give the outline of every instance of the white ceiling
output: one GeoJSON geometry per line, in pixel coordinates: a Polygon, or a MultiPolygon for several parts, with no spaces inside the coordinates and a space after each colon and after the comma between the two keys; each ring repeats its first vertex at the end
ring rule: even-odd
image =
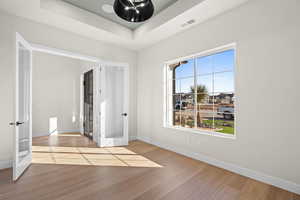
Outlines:
{"type": "MultiPolygon", "coordinates": [[[[139,50],[145,48],[171,36],[176,34],[214,17],[221,14],[242,4],[250,0],[187,0],[169,1],[170,6],[158,13],[152,18],[133,30],[110,19],[70,4],[60,0],[28,0],[24,1],[16,0],[0,0],[0,9],[14,15],[28,19],[36,22],[46,24],[64,30],[71,32],[96,40],[117,45],[134,50],[139,50]],[[187,22],[194,19],[195,23],[183,27],[187,22]]],[[[168,0],[157,0],[163,2],[168,0]]]]}
{"type": "MultiPolygon", "coordinates": [[[[113,6],[114,2],[114,0],[63,0],[63,1],[71,4],[72,5],[77,6],[77,7],[93,13],[100,16],[117,23],[130,29],[135,29],[145,23],[131,23],[124,20],[120,18],[114,13],[109,13],[105,12],[102,8],[103,5],[109,5],[113,6]]],[[[179,0],[153,0],[153,5],[154,3],[155,9],[154,16],[161,12],[161,11],[165,9],[179,0]]]]}

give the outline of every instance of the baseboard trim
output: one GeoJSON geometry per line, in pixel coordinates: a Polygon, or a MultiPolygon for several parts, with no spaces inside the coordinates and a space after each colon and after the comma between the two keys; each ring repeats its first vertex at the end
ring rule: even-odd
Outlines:
{"type": "Polygon", "coordinates": [[[137,136],[129,136],[129,141],[132,141],[137,140],[137,136]]]}
{"type": "Polygon", "coordinates": [[[35,137],[37,137],[48,136],[52,134],[49,133],[36,133],[32,134],[33,139],[35,137]]]}
{"type": "Polygon", "coordinates": [[[162,148],[167,149],[182,155],[213,165],[227,170],[253,179],[282,189],[298,194],[300,194],[300,185],[280,178],[271,176],[263,173],[246,168],[233,164],[218,160],[208,156],[201,154],[188,151],[173,146],[173,145],[158,143],[160,142],[153,142],[150,138],[142,137],[138,136],[137,139],[145,142],[162,148]]]}
{"type": "Polygon", "coordinates": [[[13,167],[12,166],[12,160],[1,160],[0,163],[0,169],[5,169],[13,167]]]}
{"type": "Polygon", "coordinates": [[[57,131],[58,134],[67,133],[81,133],[81,130],[79,129],[73,129],[69,130],[61,130],[57,131]]]}

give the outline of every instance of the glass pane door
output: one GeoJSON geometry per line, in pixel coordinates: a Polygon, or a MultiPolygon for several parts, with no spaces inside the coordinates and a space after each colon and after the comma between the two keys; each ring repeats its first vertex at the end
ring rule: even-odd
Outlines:
{"type": "Polygon", "coordinates": [[[93,70],[89,71],[84,74],[84,127],[84,135],[90,138],[91,139],[93,139],[93,70]]]}
{"type": "Polygon", "coordinates": [[[17,180],[31,163],[32,155],[31,151],[32,141],[32,123],[31,100],[32,96],[31,92],[32,84],[31,80],[32,56],[32,50],[30,44],[23,39],[19,34],[16,34],[16,98],[16,102],[15,106],[16,110],[15,122],[10,123],[15,126],[15,139],[14,137],[15,150],[13,166],[13,179],[17,180]]]}
{"type": "Polygon", "coordinates": [[[21,123],[18,125],[19,133],[19,142],[18,140],[19,146],[19,155],[18,163],[22,162],[24,158],[29,155],[30,151],[30,110],[29,106],[30,98],[30,64],[30,56],[31,52],[27,49],[20,42],[19,44],[19,96],[19,108],[18,113],[19,119],[17,123],[21,123]]]}
{"type": "Polygon", "coordinates": [[[107,130],[105,136],[107,138],[122,138],[124,134],[123,131],[123,121],[124,115],[123,113],[124,109],[123,100],[124,102],[123,85],[124,80],[123,73],[124,75],[123,70],[121,67],[111,67],[106,69],[106,101],[107,111],[108,111],[106,116],[107,118],[107,130]]]}
{"type": "Polygon", "coordinates": [[[105,126],[101,126],[101,146],[113,146],[128,145],[128,136],[127,125],[128,121],[127,104],[127,69],[123,67],[109,66],[104,68],[102,76],[104,80],[103,89],[104,90],[102,94],[103,98],[103,102],[105,106],[104,112],[101,110],[101,120],[105,120],[105,126]]]}

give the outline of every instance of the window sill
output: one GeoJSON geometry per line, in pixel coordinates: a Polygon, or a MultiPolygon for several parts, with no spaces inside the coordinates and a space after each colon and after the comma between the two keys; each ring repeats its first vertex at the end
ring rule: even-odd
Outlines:
{"type": "Polygon", "coordinates": [[[206,131],[200,130],[189,128],[178,127],[172,126],[164,126],[164,128],[165,128],[181,131],[193,133],[203,135],[207,135],[217,137],[219,137],[231,139],[236,139],[236,133],[233,135],[227,134],[223,134],[218,132],[206,131]]]}

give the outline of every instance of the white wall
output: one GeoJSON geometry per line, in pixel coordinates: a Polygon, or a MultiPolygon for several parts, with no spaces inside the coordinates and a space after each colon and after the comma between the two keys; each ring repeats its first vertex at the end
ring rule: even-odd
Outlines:
{"type": "Polygon", "coordinates": [[[1,27],[0,36],[0,90],[1,94],[0,103],[0,109],[1,113],[0,118],[0,128],[1,132],[0,149],[0,167],[10,166],[13,152],[13,140],[14,128],[9,126],[9,122],[14,121],[14,101],[15,69],[15,31],[19,32],[25,38],[30,42],[39,44],[55,48],[62,49],[90,56],[94,56],[107,61],[126,62],[130,64],[130,92],[129,96],[130,100],[129,125],[129,133],[131,137],[136,137],[136,106],[137,102],[136,95],[136,52],[132,51],[113,45],[93,40],[88,39],[78,35],[57,29],[52,27],[9,15],[0,11],[0,23],[1,27]]]}
{"type": "Polygon", "coordinates": [[[34,52],[33,57],[33,99],[32,97],[33,104],[32,108],[33,122],[33,137],[49,135],[51,133],[55,130],[58,132],[79,132],[80,106],[80,86],[81,64],[80,60],[38,52],[34,52]],[[57,119],[57,126],[55,126],[55,122],[57,119]],[[54,122],[50,121],[54,120],[54,122]]]}
{"type": "Polygon", "coordinates": [[[14,120],[14,86],[15,50],[14,44],[16,31],[20,32],[26,39],[32,42],[89,55],[112,61],[126,62],[130,63],[130,95],[129,132],[131,136],[136,136],[136,122],[138,118],[138,137],[145,140],[184,151],[207,156],[222,161],[233,164],[299,184],[300,184],[300,151],[299,144],[300,138],[298,120],[299,107],[298,102],[300,98],[298,84],[299,86],[300,61],[298,57],[300,50],[300,22],[299,18],[300,2],[296,0],[283,1],[279,0],[253,0],[249,3],[170,38],[140,52],[138,56],[138,82],[136,78],[136,53],[113,45],[95,41],[51,27],[15,17],[0,12],[0,22],[1,26],[0,37],[0,89],[1,93],[0,104],[0,128],[1,132],[0,149],[0,165],[12,159],[13,145],[13,128],[7,125],[14,120]],[[162,118],[163,106],[162,75],[164,62],[178,57],[185,56],[233,42],[237,43],[236,93],[237,97],[237,139],[235,140],[190,133],[163,128],[162,118]],[[138,117],[134,114],[138,104],[138,117]],[[138,103],[136,99],[136,86],[138,93],[138,103]]]}
{"type": "Polygon", "coordinates": [[[300,43],[300,22],[299,18],[300,0],[292,0],[284,1],[278,0],[252,0],[240,7],[217,17],[175,36],[156,45],[138,52],[138,138],[191,155],[197,155],[203,158],[210,158],[215,161],[221,161],[252,170],[277,178],[273,182],[283,179],[297,184],[296,187],[300,193],[300,154],[299,105],[300,43]],[[228,44],[233,42],[237,42],[236,95],[236,107],[237,139],[228,139],[163,128],[163,62],[228,44]]]}

